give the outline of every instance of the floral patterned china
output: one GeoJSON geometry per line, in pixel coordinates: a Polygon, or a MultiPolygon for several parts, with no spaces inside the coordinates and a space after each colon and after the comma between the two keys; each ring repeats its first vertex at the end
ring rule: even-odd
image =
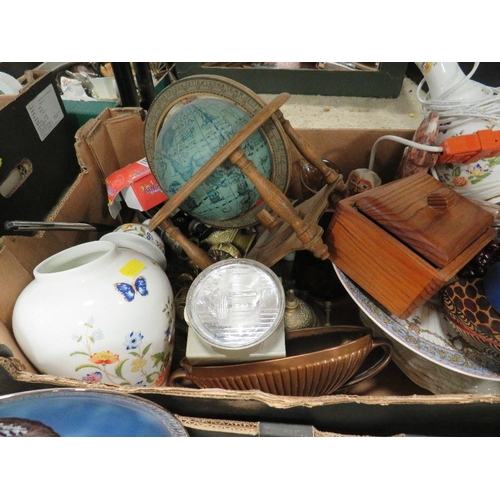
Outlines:
{"type": "Polygon", "coordinates": [[[466,393],[500,393],[500,364],[494,358],[487,356],[467,345],[459,335],[451,328],[446,319],[442,302],[441,291],[406,319],[402,319],[390,314],[352,281],[339,269],[334,265],[335,272],[348,293],[360,309],[360,316],[363,323],[373,329],[375,333],[393,340],[394,350],[393,361],[413,382],[435,394],[466,393]]]}
{"type": "Polygon", "coordinates": [[[188,433],[175,416],[157,404],[136,396],[101,390],[93,390],[63,388],[59,389],[44,389],[6,395],[0,397],[0,437],[189,437],[188,433]]]}
{"type": "Polygon", "coordinates": [[[15,303],[12,319],[13,332],[20,348],[40,373],[77,379],[87,383],[99,382],[115,385],[144,386],[162,386],[167,379],[172,361],[175,332],[175,315],[173,290],[167,275],[156,262],[144,254],[128,248],[123,248],[110,241],[92,241],[68,248],[45,259],[33,271],[34,278],[21,292],[15,303]]]}
{"type": "Polygon", "coordinates": [[[167,265],[165,253],[165,248],[161,237],[154,231],[149,230],[147,223],[142,224],[138,223],[127,223],[119,226],[113,231],[102,236],[100,240],[107,241],[111,241],[115,243],[120,247],[129,248],[137,251],[143,253],[155,261],[165,270],[167,265]]]}
{"type": "MultiPolygon", "coordinates": [[[[417,97],[422,103],[424,112],[436,111],[439,115],[439,130],[436,140],[437,145],[450,138],[458,136],[467,136],[483,130],[499,131],[500,127],[500,109],[497,98],[498,90],[471,79],[479,63],[475,63],[475,68],[469,75],[465,75],[457,62],[416,62],[424,78],[417,89],[417,97]],[[419,96],[423,83],[427,84],[429,91],[424,98],[419,96]]],[[[485,157],[476,159],[471,158],[464,163],[438,163],[434,168],[437,178],[461,194],[472,199],[494,203],[500,202],[500,156],[485,157]]]]}

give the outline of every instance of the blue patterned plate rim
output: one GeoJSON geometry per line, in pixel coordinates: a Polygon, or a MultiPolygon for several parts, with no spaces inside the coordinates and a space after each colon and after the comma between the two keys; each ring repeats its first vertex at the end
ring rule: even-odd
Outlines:
{"type": "Polygon", "coordinates": [[[123,394],[102,389],[70,388],[56,388],[25,391],[0,396],[0,427],[3,418],[34,421],[50,428],[61,437],[190,437],[186,430],[175,416],[158,404],[132,394],[123,394]]]}
{"type": "MultiPolygon", "coordinates": [[[[344,273],[334,264],[332,264],[339,279],[348,293],[361,310],[390,337],[415,353],[432,362],[456,372],[480,379],[500,381],[500,365],[493,360],[472,349],[463,346],[460,339],[451,335],[449,331],[443,332],[443,339],[447,341],[449,347],[436,345],[428,341],[417,334],[418,328],[417,322],[411,325],[417,328],[407,328],[415,314],[410,316],[407,320],[403,320],[387,312],[362,290],[344,273]]],[[[433,309],[434,313],[444,320],[444,312],[433,309]]],[[[429,305],[423,305],[419,310],[430,309],[429,305]]]]}

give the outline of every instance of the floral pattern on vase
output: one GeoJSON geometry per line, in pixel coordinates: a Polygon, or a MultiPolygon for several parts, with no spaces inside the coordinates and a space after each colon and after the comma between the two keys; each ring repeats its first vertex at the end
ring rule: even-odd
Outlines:
{"type": "Polygon", "coordinates": [[[134,223],[127,223],[119,226],[112,232],[104,234],[100,239],[104,241],[112,241],[120,247],[127,248],[143,253],[158,263],[163,270],[166,270],[166,260],[164,243],[159,234],[150,230],[146,224],[134,223]]]}
{"type": "Polygon", "coordinates": [[[439,170],[439,176],[441,181],[455,188],[464,188],[469,185],[473,185],[482,181],[492,174],[494,173],[494,168],[500,165],[500,157],[494,157],[490,158],[484,159],[479,162],[464,165],[460,164],[457,165],[447,164],[446,168],[440,167],[439,170]]]}
{"type": "Polygon", "coordinates": [[[13,315],[13,330],[19,345],[26,356],[42,374],[74,378],[91,383],[137,386],[162,385],[166,381],[171,365],[175,332],[175,324],[173,292],[167,275],[154,260],[134,250],[120,247],[109,241],[97,241],[75,246],[50,257],[36,267],[34,271],[35,278],[22,292],[16,302],[13,315]],[[45,325],[57,314],[58,319],[49,330],[45,325]]]}
{"type": "Polygon", "coordinates": [[[143,238],[152,243],[162,252],[166,251],[165,250],[163,243],[160,237],[155,233],[149,230],[145,224],[127,223],[120,226],[117,231],[120,231],[127,234],[131,234],[136,235],[143,238]]]}
{"type": "Polygon", "coordinates": [[[100,341],[105,340],[105,335],[100,328],[94,328],[94,318],[90,317],[84,324],[85,333],[81,335],[74,334],[72,338],[76,343],[81,345],[82,349],[71,352],[69,356],[83,356],[88,359],[75,367],[75,372],[87,370],[82,380],[89,383],[104,382],[120,385],[144,385],[144,381],[150,384],[162,377],[162,372],[165,368],[166,357],[164,351],[150,353],[152,342],[142,347],[145,336],[141,332],[133,331],[124,336],[123,344],[129,356],[125,357],[108,350],[99,350],[94,348],[100,341]],[[127,368],[133,374],[140,374],[144,380],[137,381],[133,384],[126,374],[127,368]]]}

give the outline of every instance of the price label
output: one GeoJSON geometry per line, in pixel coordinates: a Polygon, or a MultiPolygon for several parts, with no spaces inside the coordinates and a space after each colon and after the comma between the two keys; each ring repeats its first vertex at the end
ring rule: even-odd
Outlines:
{"type": "Polygon", "coordinates": [[[36,129],[41,141],[45,140],[63,118],[64,114],[61,106],[58,100],[53,86],[50,85],[33,99],[33,100],[29,102],[26,108],[36,129]]]}

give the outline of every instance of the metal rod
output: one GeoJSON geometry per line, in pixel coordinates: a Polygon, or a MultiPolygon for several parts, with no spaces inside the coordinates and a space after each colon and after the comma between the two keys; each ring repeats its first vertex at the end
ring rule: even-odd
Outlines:
{"type": "Polygon", "coordinates": [[[126,62],[111,62],[112,67],[119,94],[122,107],[139,107],[139,99],[132,71],[131,63],[126,62]]]}
{"type": "Polygon", "coordinates": [[[76,222],[72,223],[68,222],[50,222],[28,221],[21,221],[15,220],[13,221],[7,221],[3,224],[6,230],[23,232],[21,231],[46,231],[50,230],[63,231],[111,231],[115,229],[115,227],[101,224],[92,224],[81,222],[76,222]]]}

